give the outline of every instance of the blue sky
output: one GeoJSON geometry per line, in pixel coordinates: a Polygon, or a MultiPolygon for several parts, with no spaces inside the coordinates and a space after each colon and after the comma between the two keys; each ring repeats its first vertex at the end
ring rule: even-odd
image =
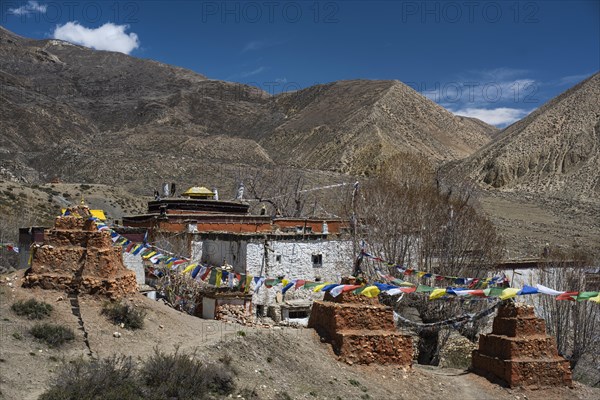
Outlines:
{"type": "Polygon", "coordinates": [[[41,39],[55,37],[103,50],[113,50],[188,68],[212,78],[252,84],[272,93],[304,88],[314,84],[344,79],[398,79],[455,113],[477,117],[498,126],[504,126],[517,120],[576,83],[600,69],[600,1],[294,1],[20,1],[4,0],[0,3],[1,25],[23,36],[41,39]]]}

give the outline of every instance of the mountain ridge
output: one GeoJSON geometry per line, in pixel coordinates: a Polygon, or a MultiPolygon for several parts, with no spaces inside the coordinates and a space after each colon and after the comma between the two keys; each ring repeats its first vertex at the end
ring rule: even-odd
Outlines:
{"type": "Polygon", "coordinates": [[[469,179],[481,186],[497,190],[522,190],[530,192],[550,192],[556,195],[571,197],[575,194],[583,198],[593,198],[600,194],[600,179],[595,171],[600,170],[600,73],[597,73],[552,99],[523,119],[502,130],[496,138],[465,159],[455,163],[450,172],[458,179],[469,179]]]}
{"type": "Polygon", "coordinates": [[[221,165],[221,178],[240,166],[257,167],[272,165],[310,170],[359,175],[371,173],[386,159],[404,152],[422,154],[436,163],[462,158],[490,140],[489,132],[496,129],[482,122],[474,123],[454,115],[400,82],[363,80],[338,81],[272,96],[256,87],[213,79],[182,68],[112,52],[98,51],[52,39],[37,40],[22,38],[4,29],[0,33],[0,79],[4,87],[2,117],[8,132],[0,143],[0,159],[5,179],[22,179],[32,182],[46,182],[56,177],[66,182],[114,183],[139,191],[158,179],[179,180],[192,184],[203,174],[209,182],[220,179],[212,175],[216,164],[221,165]],[[124,178],[123,169],[146,170],[149,176],[134,184],[124,178]],[[105,160],[110,166],[93,166],[92,160],[105,160]],[[202,160],[191,165],[189,159],[199,155],[202,160]],[[164,162],[165,153],[169,153],[170,164],[164,162]],[[187,165],[168,168],[173,162],[187,165]]]}

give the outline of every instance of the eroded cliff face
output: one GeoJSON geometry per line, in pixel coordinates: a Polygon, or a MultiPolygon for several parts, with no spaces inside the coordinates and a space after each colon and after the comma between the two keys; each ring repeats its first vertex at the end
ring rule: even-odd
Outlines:
{"type": "Polygon", "coordinates": [[[542,192],[581,199],[589,199],[597,197],[600,192],[600,105],[600,73],[597,73],[549,102],[527,117],[502,131],[495,141],[483,147],[470,157],[458,163],[450,173],[456,178],[470,178],[483,187],[489,187],[504,190],[521,190],[529,192],[542,192]]]}

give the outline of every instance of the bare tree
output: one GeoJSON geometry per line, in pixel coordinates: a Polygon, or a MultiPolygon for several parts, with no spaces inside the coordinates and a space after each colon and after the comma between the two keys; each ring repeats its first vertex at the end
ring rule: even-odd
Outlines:
{"type": "MultiPolygon", "coordinates": [[[[539,316],[545,319],[548,332],[556,338],[559,353],[570,360],[572,370],[576,368],[581,360],[585,359],[590,367],[596,370],[596,385],[600,384],[600,321],[600,309],[597,304],[586,301],[579,302],[573,301],[558,301],[552,296],[542,296],[535,297],[534,303],[539,316]]],[[[577,290],[582,291],[598,291],[598,283],[591,280],[590,267],[598,263],[590,255],[577,251],[562,251],[555,249],[550,251],[547,262],[536,276],[540,284],[559,291],[577,290]]]]}
{"type": "MultiPolygon", "coordinates": [[[[364,184],[357,210],[359,222],[357,238],[366,240],[370,250],[395,264],[445,276],[455,276],[484,277],[500,260],[503,244],[490,221],[473,206],[473,193],[463,188],[444,191],[435,178],[435,171],[427,161],[415,155],[405,154],[384,165],[377,176],[364,184]]],[[[417,309],[423,322],[435,322],[457,315],[464,306],[459,306],[457,302],[431,302],[420,296],[408,296],[406,304],[417,309]]],[[[419,361],[428,364],[438,364],[440,346],[440,327],[420,331],[421,342],[419,361]]],[[[371,280],[377,277],[376,269],[385,269],[388,274],[399,275],[395,268],[367,261],[362,270],[371,280]]],[[[434,286],[441,283],[432,280],[419,282],[417,278],[401,276],[405,279],[434,286]]],[[[479,302],[474,302],[467,307],[472,312],[485,306],[479,302]]],[[[472,340],[476,334],[465,332],[472,340]]],[[[450,282],[442,282],[447,285],[455,284],[450,282]]]]}
{"type": "MultiPolygon", "coordinates": [[[[278,166],[241,170],[237,173],[236,181],[245,183],[245,199],[254,203],[255,207],[267,206],[269,215],[288,217],[309,217],[316,216],[343,217],[348,215],[349,209],[348,205],[350,184],[346,182],[333,183],[330,177],[319,177],[302,170],[286,168],[278,166]]],[[[260,210],[252,210],[256,213],[260,210]]]]}
{"type": "Polygon", "coordinates": [[[305,176],[299,171],[288,169],[271,167],[257,169],[240,174],[238,180],[245,184],[247,198],[255,200],[259,203],[270,205],[270,214],[284,216],[298,216],[302,215],[308,196],[302,193],[305,183],[305,176]]]}

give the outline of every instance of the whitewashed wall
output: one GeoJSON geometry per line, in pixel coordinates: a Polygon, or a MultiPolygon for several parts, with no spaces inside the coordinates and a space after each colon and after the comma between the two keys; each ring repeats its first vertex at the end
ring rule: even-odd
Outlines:
{"type": "MultiPolygon", "coordinates": [[[[284,277],[289,280],[300,279],[314,281],[318,279],[323,282],[339,282],[342,276],[346,276],[351,273],[353,264],[352,255],[352,242],[344,240],[286,241],[277,241],[269,240],[268,245],[272,251],[269,251],[267,263],[263,265],[264,253],[264,242],[248,242],[246,253],[247,272],[255,276],[265,276],[273,278],[284,277]],[[313,267],[312,254],[322,254],[322,267],[313,267]]],[[[253,295],[253,304],[271,305],[275,303],[276,293],[281,291],[281,286],[268,289],[263,286],[253,295]]],[[[314,294],[310,290],[300,289],[296,290],[292,289],[285,294],[285,299],[308,299],[321,298],[323,294],[314,294]]]]}
{"type": "Polygon", "coordinates": [[[203,255],[203,242],[201,241],[197,241],[191,240],[190,244],[191,252],[191,259],[196,262],[201,260],[203,255]]]}
{"type": "Polygon", "coordinates": [[[122,252],[123,258],[123,262],[126,268],[135,271],[136,275],[136,281],[139,286],[145,284],[145,271],[142,257],[139,255],[134,255],[130,253],[124,251],[122,252]]]}
{"type": "MultiPolygon", "coordinates": [[[[240,238],[231,240],[223,239],[191,240],[191,258],[215,266],[221,266],[225,263],[233,266],[235,271],[239,273],[247,273],[254,276],[265,276],[270,278],[283,277],[289,280],[298,279],[327,282],[339,282],[341,277],[349,275],[352,271],[353,264],[352,253],[352,243],[348,240],[334,240],[320,239],[316,240],[284,239],[277,240],[267,239],[266,242],[269,249],[267,263],[264,262],[265,239],[244,239],[240,238]],[[313,266],[312,254],[322,254],[322,267],[313,266]]],[[[281,285],[270,289],[263,286],[253,295],[253,303],[261,305],[271,305],[275,303],[276,294],[281,291],[281,285]]],[[[322,298],[322,293],[317,294],[305,289],[291,290],[285,294],[285,299],[311,299],[322,298]]]]}

